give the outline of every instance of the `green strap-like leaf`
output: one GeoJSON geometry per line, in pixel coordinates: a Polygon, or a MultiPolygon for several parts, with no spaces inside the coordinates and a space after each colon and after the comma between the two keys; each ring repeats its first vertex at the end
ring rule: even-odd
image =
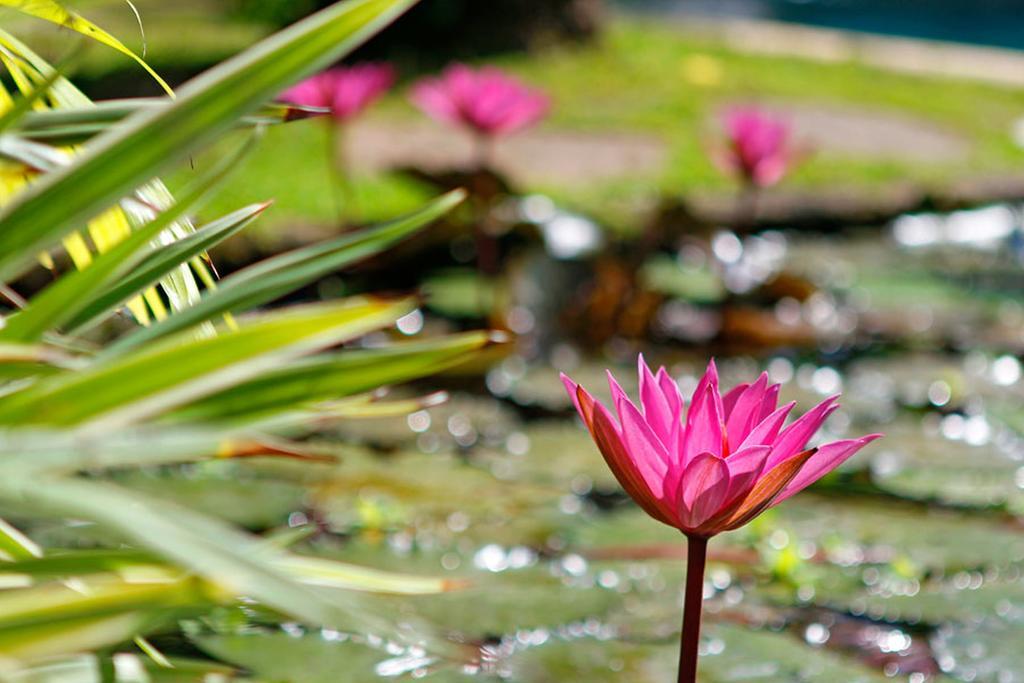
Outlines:
{"type": "Polygon", "coordinates": [[[199,228],[193,233],[172,243],[151,250],[131,272],[120,278],[110,287],[91,300],[84,302],[79,312],[68,320],[65,326],[69,332],[77,332],[102,319],[103,315],[114,309],[130,298],[162,278],[180,264],[187,262],[240,231],[258,218],[270,204],[255,204],[236,211],[199,228]]]}
{"type": "Polygon", "coordinates": [[[141,352],[100,362],[80,371],[46,378],[0,401],[0,424],[65,426],[88,422],[93,429],[120,427],[144,419],[260,375],[288,361],[372,331],[389,324],[414,308],[411,300],[388,301],[355,299],[340,303],[294,307],[286,311],[265,315],[237,330],[209,338],[197,339],[188,334],[172,337],[141,352]]]}
{"type": "Polygon", "coordinates": [[[54,550],[44,557],[36,557],[32,556],[15,561],[0,563],[0,573],[9,574],[20,574],[42,580],[103,573],[110,574],[124,571],[133,567],[162,564],[156,555],[147,552],[120,548],[116,549],[105,549],[94,549],[54,550]]]}
{"type": "Polygon", "coordinates": [[[6,520],[0,519],[0,551],[15,561],[24,561],[33,560],[41,556],[42,552],[38,545],[16,528],[9,524],[6,520]]]}
{"type": "Polygon", "coordinates": [[[17,125],[32,111],[32,107],[43,97],[48,94],[50,90],[61,76],[59,72],[55,70],[40,84],[36,85],[31,93],[19,97],[9,109],[0,116],[0,133],[17,125]]]}
{"type": "MultiPolygon", "coordinates": [[[[9,318],[0,333],[0,342],[27,343],[38,341],[48,331],[55,330],[84,310],[94,301],[96,296],[133,268],[145,254],[145,248],[165,230],[206,198],[239,164],[252,145],[247,143],[235,154],[228,157],[190,184],[176,203],[107,251],[98,255],[89,266],[65,275],[32,299],[24,310],[9,318]]],[[[242,210],[248,218],[239,218],[238,223],[247,224],[265,208],[265,203],[242,210]]],[[[144,284],[151,285],[158,277],[144,284]]],[[[169,272],[169,267],[161,276],[169,272]]]]}
{"type": "Polygon", "coordinates": [[[25,478],[8,478],[0,482],[0,496],[17,499],[20,503],[52,512],[90,519],[116,531],[137,546],[151,551],[201,576],[232,596],[247,596],[283,613],[312,624],[399,637],[394,626],[378,616],[368,597],[351,591],[322,591],[299,583],[269,560],[276,555],[262,540],[237,531],[223,522],[170,503],[108,485],[73,479],[32,480],[25,478]]]}
{"type": "Polygon", "coordinates": [[[243,430],[188,425],[180,427],[162,427],[146,426],[86,435],[73,430],[19,429],[0,430],[0,472],[5,476],[14,476],[18,473],[62,474],[122,467],[149,467],[251,455],[263,452],[269,455],[283,453],[286,445],[277,442],[262,434],[243,430]]]}
{"type": "MultiPolygon", "coordinates": [[[[21,137],[54,145],[78,144],[106,131],[137,112],[160,107],[166,105],[166,100],[155,98],[137,98],[133,99],[99,101],[95,106],[66,109],[52,109],[41,111],[30,111],[19,118],[13,117],[16,121],[13,128],[21,137]]],[[[278,103],[271,103],[264,106],[254,113],[241,119],[239,123],[244,126],[272,125],[327,114],[329,109],[278,103]]]]}
{"type": "MultiPolygon", "coordinates": [[[[93,107],[93,103],[67,79],[59,76],[56,69],[22,43],[0,28],[0,48],[7,53],[15,55],[22,69],[34,83],[39,84],[56,78],[49,92],[49,99],[56,108],[80,111],[93,107]]],[[[160,286],[167,295],[172,309],[177,309],[198,298],[197,276],[205,282],[211,276],[205,263],[198,259],[191,264],[195,273],[184,267],[171,273],[161,281],[160,286]]],[[[159,179],[152,179],[134,191],[135,197],[148,207],[163,209],[174,203],[172,197],[159,179]]],[[[171,231],[179,237],[190,233],[193,228],[186,218],[171,226],[171,231]]],[[[122,212],[132,213],[133,203],[122,196],[121,206],[122,212]]],[[[107,235],[109,243],[115,243],[121,239],[121,232],[115,231],[107,235]]],[[[110,233],[109,226],[94,223],[90,228],[103,233],[110,233]]],[[[160,295],[155,291],[148,291],[144,294],[151,304],[160,295]]],[[[139,215],[138,223],[150,220],[150,215],[139,215]]],[[[68,165],[71,159],[66,159],[60,166],[68,165]]]]}
{"type": "Polygon", "coordinates": [[[402,344],[380,349],[346,351],[306,360],[287,368],[276,370],[185,407],[174,415],[175,419],[202,420],[250,420],[264,418],[271,414],[309,406],[318,402],[342,398],[375,389],[383,385],[404,382],[437,373],[460,362],[493,341],[487,333],[475,332],[436,339],[402,344]]]}
{"type": "Polygon", "coordinates": [[[382,251],[445,214],[465,198],[465,193],[458,189],[435,200],[419,211],[393,222],[347,234],[339,238],[300,249],[265,260],[225,278],[216,291],[209,292],[196,304],[155,325],[141,329],[111,344],[104,352],[103,356],[113,356],[173,333],[186,329],[224,313],[254,307],[276,299],[324,276],[382,251]]]}
{"type": "Polygon", "coordinates": [[[177,101],[132,115],[122,125],[95,139],[85,153],[70,166],[45,176],[29,188],[0,217],[0,281],[10,280],[32,265],[37,254],[56,244],[62,237],[180,159],[213,140],[234,125],[239,118],[251,112],[296,81],[336,61],[406,10],[416,0],[349,0],[330,7],[273,36],[182,86],[177,101]]]}
{"type": "Polygon", "coordinates": [[[78,366],[79,362],[63,353],[60,349],[53,346],[36,344],[32,345],[0,343],[0,381],[12,380],[35,376],[53,374],[62,370],[78,366]]]}
{"type": "Polygon", "coordinates": [[[80,33],[118,51],[134,60],[148,72],[168,94],[173,95],[173,90],[142,58],[128,48],[116,38],[95,24],[76,13],[69,10],[53,0],[0,0],[0,6],[5,6],[35,17],[39,18],[80,33]]]}
{"type": "MultiPolygon", "coordinates": [[[[124,642],[136,634],[158,628],[174,618],[181,608],[169,607],[157,602],[147,605],[143,604],[134,610],[126,610],[106,615],[86,616],[0,630],[0,656],[6,662],[39,662],[68,654],[69,650],[79,652],[102,649],[124,642]]],[[[137,585],[119,584],[127,590],[131,590],[136,602],[144,602],[149,596],[140,593],[137,585]]],[[[69,606],[76,607],[75,601],[84,601],[85,597],[68,594],[69,606]]],[[[93,676],[81,680],[97,681],[92,670],[93,676]]],[[[21,676],[15,676],[12,680],[18,680],[21,676]]],[[[58,680],[67,680],[62,676],[58,680]]]]}
{"type": "MultiPolygon", "coordinates": [[[[284,552],[271,545],[265,543],[263,548],[268,564],[301,583],[329,588],[387,594],[426,595],[442,593],[458,588],[460,584],[442,578],[395,573],[323,558],[304,556],[284,552]]],[[[169,576],[177,570],[161,561],[158,555],[146,551],[119,549],[53,551],[45,557],[32,557],[12,562],[0,562],[0,574],[18,574],[37,579],[55,579],[65,577],[80,577],[96,574],[124,573],[130,577],[132,570],[142,567],[156,571],[166,571],[169,576]]]]}
{"type": "Polygon", "coordinates": [[[87,617],[105,616],[138,609],[194,604],[201,600],[194,581],[135,583],[135,585],[116,583],[106,586],[90,586],[90,590],[82,591],[57,584],[49,584],[26,590],[7,591],[0,595],[0,635],[6,631],[53,624],[57,622],[87,617]]]}

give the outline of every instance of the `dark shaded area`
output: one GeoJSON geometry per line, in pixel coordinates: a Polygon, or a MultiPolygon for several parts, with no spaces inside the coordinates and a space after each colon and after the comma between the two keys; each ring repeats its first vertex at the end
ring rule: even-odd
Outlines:
{"type": "MultiPolygon", "coordinates": [[[[582,41],[594,37],[601,26],[604,13],[604,0],[430,0],[424,0],[410,10],[405,16],[352,55],[347,61],[386,60],[396,63],[406,75],[432,71],[453,61],[466,60],[505,52],[526,50],[561,41],[582,41]]],[[[253,23],[265,24],[274,30],[280,29],[332,4],[331,0],[234,0],[228,12],[253,23]]],[[[138,96],[160,96],[159,89],[145,73],[126,63],[123,67],[98,76],[76,75],[75,82],[93,99],[104,99],[138,96]]],[[[162,76],[175,87],[214,65],[196,62],[187,64],[161,63],[159,69],[162,76]]]]}
{"type": "MultiPolygon", "coordinates": [[[[356,58],[386,58],[427,68],[456,59],[464,59],[506,51],[528,49],[551,41],[587,39],[597,31],[602,13],[602,0],[426,0],[410,10],[402,21],[390,27],[357,54],[356,58]]],[[[328,0],[278,0],[271,2],[260,0],[238,0],[236,11],[248,18],[281,26],[291,23],[316,10],[331,4],[328,0]]]]}

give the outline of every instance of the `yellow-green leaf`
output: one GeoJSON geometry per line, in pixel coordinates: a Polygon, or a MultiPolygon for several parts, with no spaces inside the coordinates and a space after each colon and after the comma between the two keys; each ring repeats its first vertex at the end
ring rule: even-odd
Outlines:
{"type": "Polygon", "coordinates": [[[0,0],[0,6],[5,6],[26,14],[70,29],[110,47],[133,59],[149,73],[167,93],[173,97],[173,90],[142,58],[128,48],[115,37],[77,13],[69,10],[54,0],[0,0]]]}

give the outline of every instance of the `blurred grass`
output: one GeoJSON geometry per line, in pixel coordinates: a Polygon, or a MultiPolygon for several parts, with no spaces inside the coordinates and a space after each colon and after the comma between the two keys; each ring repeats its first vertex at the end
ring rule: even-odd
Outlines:
{"type": "MultiPolygon", "coordinates": [[[[416,209],[439,192],[412,179],[394,174],[360,174],[353,184],[353,195],[349,204],[334,176],[328,172],[326,159],[327,129],[320,120],[307,120],[269,128],[242,168],[222,187],[204,210],[204,215],[215,216],[225,207],[233,207],[245,197],[262,197],[262,201],[271,199],[275,202],[265,214],[267,220],[251,227],[248,233],[251,239],[271,238],[278,228],[320,226],[345,222],[373,222],[390,219],[416,209]]],[[[238,146],[238,136],[233,134],[208,153],[197,157],[191,166],[180,171],[172,180],[172,187],[185,183],[233,145],[238,146]]]]}
{"type": "MultiPolygon", "coordinates": [[[[509,55],[497,60],[499,65],[552,92],[556,106],[547,126],[552,130],[641,133],[662,139],[667,149],[667,167],[652,174],[623,169],[623,177],[610,181],[531,187],[626,231],[633,229],[644,211],[662,195],[728,191],[730,183],[709,161],[705,152],[716,136],[715,113],[730,103],[750,101],[836,107],[916,117],[967,141],[971,148],[967,158],[945,163],[925,163],[906,160],[856,158],[825,151],[814,156],[786,182],[792,188],[848,187],[869,190],[898,181],[934,186],[958,178],[1024,170],[1024,154],[1009,137],[1013,121],[1024,113],[1024,89],[892,73],[855,62],[835,63],[737,53],[715,39],[654,21],[620,17],[613,20],[600,40],[587,46],[555,46],[531,55],[509,55]]],[[[286,225],[333,223],[339,213],[325,169],[325,130],[315,121],[270,130],[257,153],[208,210],[215,216],[239,205],[272,198],[277,202],[258,229],[266,232],[286,225]]],[[[231,3],[194,0],[169,5],[145,0],[138,4],[145,23],[149,61],[163,72],[182,73],[202,62],[213,62],[247,45],[270,29],[227,11],[231,3]]],[[[431,192],[411,181],[386,174],[358,177],[356,207],[346,213],[353,220],[372,220],[409,210],[431,192]]],[[[132,14],[123,4],[109,0],[93,0],[76,5],[136,49],[141,44],[132,14]]],[[[105,70],[129,73],[132,67],[113,51],[90,49],[78,71],[87,78],[98,78],[105,70]]],[[[405,102],[401,87],[376,110],[397,121],[420,116],[405,102]]]]}
{"type": "MultiPolygon", "coordinates": [[[[634,174],[623,168],[623,178],[585,185],[531,187],[624,230],[634,229],[641,212],[661,195],[728,191],[732,183],[711,164],[705,151],[715,138],[714,114],[732,102],[753,101],[848,107],[917,117],[968,141],[972,147],[966,159],[945,163],[856,158],[821,152],[797,169],[786,185],[799,188],[847,186],[869,190],[897,181],[933,186],[958,178],[1024,170],[1024,152],[1015,146],[1009,134],[1013,121],[1024,113],[1024,90],[972,82],[902,75],[851,63],[839,64],[741,54],[712,41],[643,21],[620,19],[612,23],[602,40],[592,46],[552,48],[536,55],[511,55],[497,61],[501,66],[552,92],[556,103],[548,127],[594,132],[625,131],[654,135],[664,140],[669,155],[665,170],[652,175],[634,174]],[[717,83],[695,84],[691,72],[695,63],[712,64],[721,76],[717,83]]],[[[279,205],[264,229],[294,221],[321,222],[332,219],[332,202],[319,194],[328,186],[323,169],[325,143],[321,125],[300,124],[273,131],[265,141],[262,151],[222,195],[218,210],[274,195],[279,205]]],[[[400,211],[422,199],[411,182],[387,175],[359,178],[359,194],[374,200],[359,204],[375,208],[372,217],[400,211]]],[[[397,93],[381,104],[378,110],[390,118],[419,116],[397,93]]]]}
{"type": "Polygon", "coordinates": [[[879,186],[893,181],[940,182],[959,176],[1024,168],[1024,152],[1015,146],[1009,134],[1013,120],[1024,113],[1024,90],[958,80],[910,76],[872,68],[856,62],[834,63],[737,53],[712,39],[681,32],[680,28],[624,19],[613,24],[599,45],[580,50],[562,49],[551,51],[539,59],[509,58],[503,64],[555,93],[557,107],[551,123],[580,130],[600,130],[612,126],[657,134],[665,140],[672,157],[667,169],[656,178],[632,178],[628,183],[600,184],[569,196],[582,207],[599,207],[598,213],[621,217],[638,193],[653,190],[665,193],[726,189],[730,184],[707,159],[706,148],[716,133],[713,118],[721,108],[737,101],[829,105],[915,116],[968,140],[974,146],[967,160],[946,164],[928,164],[889,160],[865,160],[820,153],[797,170],[788,183],[795,186],[818,187],[841,185],[879,186]]]}

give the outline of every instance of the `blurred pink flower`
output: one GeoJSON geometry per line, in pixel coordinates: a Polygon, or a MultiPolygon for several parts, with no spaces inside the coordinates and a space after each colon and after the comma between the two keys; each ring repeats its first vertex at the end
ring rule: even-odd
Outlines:
{"type": "Polygon", "coordinates": [[[550,107],[549,97],[539,91],[530,88],[496,68],[486,67],[476,70],[460,63],[447,68],[440,77],[423,79],[414,85],[410,97],[412,102],[431,117],[441,122],[465,126],[482,135],[491,137],[510,134],[535,124],[546,115],[550,107]]]}
{"type": "Polygon", "coordinates": [[[357,116],[392,86],[395,80],[395,74],[392,66],[385,63],[364,63],[351,66],[341,66],[317,74],[292,87],[281,95],[282,100],[300,105],[328,108],[337,122],[347,121],[357,116]]]}
{"type": "Polygon", "coordinates": [[[716,161],[727,171],[737,174],[748,184],[764,187],[774,185],[782,179],[795,160],[795,155],[790,143],[790,127],[786,122],[768,113],[752,107],[733,109],[725,114],[723,122],[727,137],[727,148],[716,155],[716,161]]]}
{"type": "Polygon", "coordinates": [[[826,399],[787,427],[782,428],[795,403],[776,408],[780,385],[770,383],[764,373],[753,384],[742,384],[721,396],[713,360],[699,383],[684,415],[684,401],[677,384],[662,367],[655,375],[640,356],[639,361],[639,408],[626,394],[609,372],[609,381],[618,419],[580,385],[563,375],[562,380],[614,475],[629,495],[651,516],[693,537],[706,538],[739,527],[822,478],[881,434],[836,441],[808,450],[807,443],[837,406],[837,396],[826,399]]]}

